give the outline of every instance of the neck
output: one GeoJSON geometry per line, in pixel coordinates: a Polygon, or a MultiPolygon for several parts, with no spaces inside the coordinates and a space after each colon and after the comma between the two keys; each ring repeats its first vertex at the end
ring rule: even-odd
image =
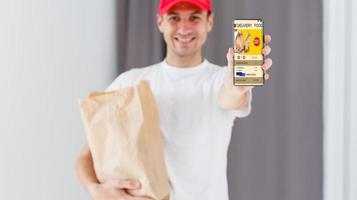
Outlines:
{"type": "Polygon", "coordinates": [[[191,55],[183,56],[178,55],[168,50],[166,56],[166,61],[168,64],[176,67],[187,68],[196,66],[202,63],[203,60],[201,51],[199,51],[191,55]]]}

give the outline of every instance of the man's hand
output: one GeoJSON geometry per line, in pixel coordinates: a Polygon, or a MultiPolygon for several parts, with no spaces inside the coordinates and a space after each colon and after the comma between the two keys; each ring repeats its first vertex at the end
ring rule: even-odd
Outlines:
{"type": "Polygon", "coordinates": [[[87,143],[83,148],[77,161],[76,166],[76,171],[79,179],[81,183],[89,193],[93,200],[151,200],[150,198],[138,197],[134,197],[128,194],[126,190],[134,189],[138,189],[141,187],[140,183],[136,180],[113,180],[103,183],[98,183],[94,168],[92,156],[89,147],[87,143]]]}
{"type": "MultiPolygon", "coordinates": [[[[241,109],[247,107],[249,102],[250,96],[250,92],[253,87],[251,86],[234,86],[233,81],[233,63],[234,49],[229,47],[227,55],[228,69],[222,86],[219,93],[219,104],[223,109],[227,109],[232,110],[241,109]]],[[[269,79],[269,74],[267,73],[268,69],[272,66],[272,59],[268,58],[264,60],[262,67],[265,75],[264,79],[267,80],[269,79]]],[[[265,46],[262,50],[263,55],[266,56],[270,55],[271,50],[270,46],[268,46],[271,40],[271,35],[265,35],[265,46]]]]}
{"type": "Polygon", "coordinates": [[[137,181],[133,180],[113,180],[100,184],[101,183],[92,184],[89,189],[89,192],[93,200],[150,200],[152,199],[141,197],[134,197],[130,195],[125,191],[128,189],[139,189],[141,184],[137,181]]]}

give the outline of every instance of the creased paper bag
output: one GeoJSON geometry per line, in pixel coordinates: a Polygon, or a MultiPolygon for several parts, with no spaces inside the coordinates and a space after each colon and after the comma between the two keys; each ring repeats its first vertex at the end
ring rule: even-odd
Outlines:
{"type": "Polygon", "coordinates": [[[93,159],[95,172],[99,181],[103,182],[114,179],[124,180],[127,179],[135,179],[141,182],[141,188],[137,190],[129,190],[128,192],[135,196],[143,196],[158,200],[166,199],[169,194],[169,182],[164,157],[164,150],[163,141],[159,125],[159,116],[157,106],[148,81],[141,81],[138,85],[110,92],[97,92],[91,93],[89,97],[79,101],[82,119],[84,124],[88,143],[93,159]]]}

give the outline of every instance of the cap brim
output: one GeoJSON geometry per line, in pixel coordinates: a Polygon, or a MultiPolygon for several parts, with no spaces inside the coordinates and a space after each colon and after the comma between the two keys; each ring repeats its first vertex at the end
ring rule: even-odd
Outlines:
{"type": "Polygon", "coordinates": [[[192,4],[196,6],[202,10],[205,11],[209,11],[209,10],[205,5],[198,1],[181,0],[177,0],[175,1],[176,0],[172,1],[159,10],[159,15],[162,15],[167,12],[170,8],[178,3],[184,2],[192,4]]]}

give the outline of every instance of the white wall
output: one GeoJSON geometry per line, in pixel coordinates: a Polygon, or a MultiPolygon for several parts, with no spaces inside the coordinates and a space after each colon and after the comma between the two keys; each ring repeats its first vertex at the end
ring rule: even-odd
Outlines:
{"type": "Polygon", "coordinates": [[[357,2],[354,0],[324,0],[324,200],[353,200],[357,199],[357,103],[357,66],[356,62],[357,54],[357,12],[357,2]]]}
{"type": "Polygon", "coordinates": [[[114,78],[116,70],[115,51],[115,1],[71,0],[0,0],[0,90],[1,94],[0,107],[0,199],[13,200],[31,199],[36,200],[68,200],[88,199],[87,195],[77,182],[74,171],[74,162],[85,139],[76,99],[86,96],[90,90],[102,90],[114,78]]]}

